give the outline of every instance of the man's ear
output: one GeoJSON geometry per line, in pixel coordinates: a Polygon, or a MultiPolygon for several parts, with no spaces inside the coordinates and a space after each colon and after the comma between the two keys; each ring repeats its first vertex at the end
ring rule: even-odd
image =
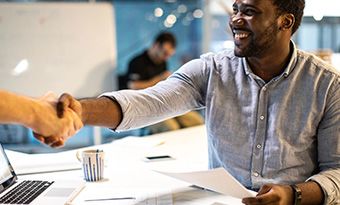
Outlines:
{"type": "Polygon", "coordinates": [[[288,30],[292,28],[295,22],[295,18],[293,14],[287,14],[289,13],[281,15],[280,19],[281,19],[279,28],[281,29],[279,30],[288,30]]]}

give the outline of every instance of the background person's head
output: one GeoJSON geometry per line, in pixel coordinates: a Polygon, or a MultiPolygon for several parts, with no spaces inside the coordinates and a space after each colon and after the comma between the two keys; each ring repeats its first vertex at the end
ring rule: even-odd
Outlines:
{"type": "Polygon", "coordinates": [[[175,52],[176,44],[176,40],[175,36],[171,33],[167,32],[163,32],[159,34],[158,34],[155,39],[151,48],[150,49],[153,60],[154,60],[158,63],[161,63],[167,61],[175,52]]]}

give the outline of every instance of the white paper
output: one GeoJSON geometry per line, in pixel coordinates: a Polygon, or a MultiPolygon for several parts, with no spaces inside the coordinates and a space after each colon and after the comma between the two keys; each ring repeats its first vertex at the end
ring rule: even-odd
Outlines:
{"type": "Polygon", "coordinates": [[[238,198],[251,197],[255,197],[256,193],[248,190],[231,175],[223,168],[214,169],[205,171],[194,172],[180,173],[172,173],[159,171],[155,171],[160,173],[177,179],[182,180],[197,186],[217,192],[226,195],[238,198]]]}
{"type": "Polygon", "coordinates": [[[173,205],[173,201],[172,194],[171,190],[165,191],[158,191],[154,189],[142,188],[143,187],[137,188],[133,188],[125,189],[127,188],[118,189],[117,187],[113,187],[110,183],[97,183],[98,187],[91,183],[92,184],[87,184],[87,186],[84,193],[80,193],[80,195],[74,200],[74,204],[90,205],[95,204],[101,204],[106,205],[104,204],[117,205],[173,205]],[[119,200],[118,198],[124,198],[127,197],[133,199],[123,199],[119,200]],[[87,201],[92,200],[94,201],[87,201]]]}
{"type": "Polygon", "coordinates": [[[26,154],[14,151],[6,150],[6,153],[13,167],[15,172],[19,175],[35,173],[53,172],[58,171],[69,170],[80,169],[81,165],[76,158],[75,151],[70,151],[57,153],[41,154],[26,154]]]}

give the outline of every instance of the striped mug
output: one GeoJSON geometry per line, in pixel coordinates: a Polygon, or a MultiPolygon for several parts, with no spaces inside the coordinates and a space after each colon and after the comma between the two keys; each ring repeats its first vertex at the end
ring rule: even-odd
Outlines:
{"type": "Polygon", "coordinates": [[[92,150],[87,150],[79,152],[79,150],[76,155],[78,159],[82,164],[82,169],[84,174],[84,178],[85,180],[90,182],[99,181],[103,179],[104,169],[104,160],[105,154],[103,150],[95,149],[90,149],[92,150]]]}

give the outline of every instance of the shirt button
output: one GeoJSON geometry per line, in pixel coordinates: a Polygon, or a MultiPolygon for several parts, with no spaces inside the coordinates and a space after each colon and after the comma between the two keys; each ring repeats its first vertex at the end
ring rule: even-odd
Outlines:
{"type": "Polygon", "coordinates": [[[265,87],[264,86],[262,90],[265,91],[268,89],[265,87]]]}
{"type": "Polygon", "coordinates": [[[256,178],[257,176],[258,178],[259,174],[258,172],[254,172],[253,174],[256,178]]]}
{"type": "Polygon", "coordinates": [[[261,144],[257,144],[256,148],[257,147],[259,149],[263,148],[262,147],[262,145],[261,144]]]}
{"type": "Polygon", "coordinates": [[[265,117],[262,115],[260,116],[260,120],[264,120],[265,117]]]}

